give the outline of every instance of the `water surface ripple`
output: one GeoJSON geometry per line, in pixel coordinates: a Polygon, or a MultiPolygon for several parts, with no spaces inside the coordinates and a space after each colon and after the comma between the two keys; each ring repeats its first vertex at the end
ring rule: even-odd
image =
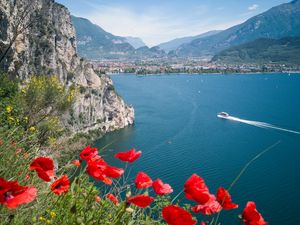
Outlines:
{"type": "Polygon", "coordinates": [[[300,134],[285,131],[300,132],[300,75],[295,73],[290,76],[283,74],[255,74],[251,75],[171,75],[138,77],[134,75],[123,75],[111,76],[120,95],[124,97],[126,101],[134,106],[136,114],[136,122],[134,126],[107,135],[96,143],[100,148],[115,139],[114,144],[109,147],[114,150],[105,152],[105,158],[116,167],[125,165],[112,157],[116,151],[124,151],[134,147],[143,151],[142,156],[131,168],[132,179],[139,170],[147,173],[154,179],[159,177],[172,185],[176,194],[181,190],[186,179],[193,173],[197,173],[204,178],[212,193],[220,186],[228,187],[244,165],[253,157],[264,149],[281,139],[281,143],[254,163],[249,168],[232,190],[233,200],[239,204],[240,208],[231,212],[223,212],[223,224],[238,224],[236,217],[242,210],[248,200],[255,201],[266,220],[272,225],[297,224],[299,211],[300,193],[298,189],[300,185],[300,166],[299,162],[300,154],[300,134]],[[217,113],[224,111],[243,121],[234,121],[217,118],[217,113]],[[282,128],[286,130],[274,129],[271,124],[275,124],[277,128],[282,128]]]}

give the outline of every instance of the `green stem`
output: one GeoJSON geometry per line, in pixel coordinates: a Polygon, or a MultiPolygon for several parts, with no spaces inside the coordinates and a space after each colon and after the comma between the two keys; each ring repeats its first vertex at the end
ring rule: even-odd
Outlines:
{"type": "Polygon", "coordinates": [[[281,143],[281,141],[277,141],[277,142],[267,148],[258,154],[247,163],[240,172],[231,184],[227,190],[228,190],[228,192],[230,191],[240,178],[252,163],[259,158],[264,154],[266,153],[275,147],[279,144],[281,143]]]}
{"type": "MultiPolygon", "coordinates": [[[[237,176],[230,185],[228,189],[226,190],[229,192],[241,177],[252,163],[259,158],[264,154],[266,153],[275,147],[279,144],[281,143],[281,141],[277,141],[277,142],[265,149],[258,154],[253,158],[245,165],[237,176]]],[[[215,225],[217,225],[217,223],[221,212],[222,211],[218,212],[217,217],[215,223],[215,225]]]]}
{"type": "Polygon", "coordinates": [[[122,208],[121,207],[120,213],[118,213],[116,220],[117,221],[112,224],[114,225],[118,225],[122,223],[120,223],[123,216],[126,211],[126,204],[125,202],[122,208]]]}
{"type": "Polygon", "coordinates": [[[185,190],[183,190],[181,191],[175,196],[171,202],[172,205],[173,203],[184,191],[185,190]]]}

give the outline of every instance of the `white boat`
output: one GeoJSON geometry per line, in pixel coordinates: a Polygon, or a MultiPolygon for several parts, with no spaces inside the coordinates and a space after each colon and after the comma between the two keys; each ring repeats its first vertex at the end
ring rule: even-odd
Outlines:
{"type": "Polygon", "coordinates": [[[219,112],[217,116],[220,118],[225,118],[225,119],[229,117],[229,114],[225,112],[220,112],[220,114],[219,112]]]}

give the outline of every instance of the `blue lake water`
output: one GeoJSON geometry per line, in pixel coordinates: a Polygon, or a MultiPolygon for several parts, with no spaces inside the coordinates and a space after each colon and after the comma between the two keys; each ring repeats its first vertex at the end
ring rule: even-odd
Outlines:
{"type": "Polygon", "coordinates": [[[228,187],[232,181],[246,163],[257,154],[278,141],[282,141],[279,145],[253,163],[234,187],[231,192],[234,201],[240,205],[239,209],[222,213],[223,224],[238,224],[236,216],[241,213],[248,200],[255,201],[259,210],[270,224],[299,224],[300,180],[300,135],[293,133],[267,128],[262,128],[243,123],[217,118],[217,113],[223,111],[243,119],[268,123],[278,127],[296,131],[300,131],[300,74],[255,74],[251,75],[170,75],[154,76],[116,75],[112,76],[117,92],[130,104],[134,105],[136,116],[136,122],[134,126],[107,135],[95,144],[100,147],[115,141],[104,154],[106,158],[112,165],[119,166],[125,165],[112,157],[116,151],[125,151],[134,147],[143,152],[141,158],[132,165],[130,174],[134,177],[139,170],[147,173],[154,179],[159,178],[172,185],[176,194],[182,190],[185,180],[195,172],[204,178],[212,194],[216,191],[219,186],[228,187]]]}

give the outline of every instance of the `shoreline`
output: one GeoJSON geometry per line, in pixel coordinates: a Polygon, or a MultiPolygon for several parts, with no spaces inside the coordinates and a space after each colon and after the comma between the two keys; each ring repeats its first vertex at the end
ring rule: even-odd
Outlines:
{"type": "Polygon", "coordinates": [[[286,71],[282,72],[244,72],[246,73],[241,72],[223,73],[153,73],[145,74],[129,73],[123,72],[125,73],[108,73],[106,74],[110,76],[125,75],[134,75],[139,77],[152,76],[156,76],[175,75],[248,75],[267,74],[286,74],[288,75],[295,74],[293,75],[298,74],[300,75],[300,71],[286,71]]]}

